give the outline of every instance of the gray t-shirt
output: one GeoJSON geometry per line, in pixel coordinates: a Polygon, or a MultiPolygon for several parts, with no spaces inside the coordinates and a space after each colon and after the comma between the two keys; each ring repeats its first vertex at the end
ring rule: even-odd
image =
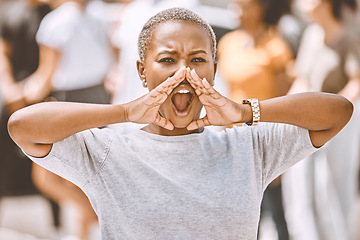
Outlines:
{"type": "Polygon", "coordinates": [[[152,239],[189,239],[193,240],[226,239],[256,239],[260,208],[263,191],[270,182],[301,159],[315,151],[311,143],[308,131],[291,125],[264,123],[254,127],[237,127],[220,132],[216,132],[206,129],[201,133],[178,136],[161,136],[138,130],[130,134],[122,135],[111,129],[93,129],[82,132],[54,144],[50,153],[44,158],[31,158],[38,164],[78,185],[88,196],[98,216],[103,239],[137,239],[141,240],[152,239]]]}

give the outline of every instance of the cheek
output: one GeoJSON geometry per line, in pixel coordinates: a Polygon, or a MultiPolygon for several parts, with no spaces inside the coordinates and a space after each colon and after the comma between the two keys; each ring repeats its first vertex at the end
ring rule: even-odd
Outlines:
{"type": "Polygon", "coordinates": [[[208,68],[210,67],[202,68],[196,68],[196,67],[194,68],[196,72],[201,79],[206,78],[208,82],[212,84],[214,80],[214,76],[215,72],[214,68],[208,68]]]}
{"type": "Polygon", "coordinates": [[[168,66],[165,68],[160,65],[156,65],[151,68],[152,69],[148,68],[146,72],[150,74],[146,74],[146,79],[148,86],[148,88],[150,91],[155,88],[160,84],[166,80],[170,77],[174,75],[178,69],[175,67],[170,67],[168,66]]]}
{"type": "Polygon", "coordinates": [[[153,90],[155,88],[163,82],[168,78],[168,76],[164,74],[155,74],[153,71],[151,75],[152,76],[147,76],[146,79],[149,91],[153,90]]]}

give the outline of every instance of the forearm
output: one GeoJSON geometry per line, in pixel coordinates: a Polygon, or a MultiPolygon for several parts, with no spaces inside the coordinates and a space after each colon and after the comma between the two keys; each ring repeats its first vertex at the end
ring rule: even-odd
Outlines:
{"type": "Polygon", "coordinates": [[[83,130],[125,121],[124,107],[121,105],[111,105],[89,104],[80,103],[58,102],[48,102],[33,105],[20,110],[14,113],[9,120],[9,131],[12,137],[19,145],[32,143],[35,144],[50,144],[54,143],[83,130]]]}
{"type": "Polygon", "coordinates": [[[12,73],[12,68],[9,59],[2,49],[1,51],[0,49],[0,85],[1,95],[3,99],[6,110],[10,113],[11,113],[17,110],[26,106],[25,100],[24,100],[21,89],[19,85],[15,80],[12,73]]]}
{"type": "Polygon", "coordinates": [[[354,103],[355,102],[359,99],[360,95],[360,76],[351,77],[349,81],[345,86],[338,94],[343,96],[350,100],[350,101],[354,103]]]}
{"type": "Polygon", "coordinates": [[[21,86],[19,83],[15,83],[15,82],[11,76],[7,74],[0,71],[0,83],[1,95],[3,99],[3,103],[6,110],[10,114],[26,106],[26,103],[22,93],[21,86]]]}
{"type": "Polygon", "coordinates": [[[320,146],[337,134],[347,123],[351,117],[353,109],[352,103],[340,95],[321,93],[301,93],[272,99],[260,102],[261,116],[261,121],[266,122],[277,122],[295,125],[309,130],[311,135],[315,136],[312,139],[314,146],[320,146]]]}

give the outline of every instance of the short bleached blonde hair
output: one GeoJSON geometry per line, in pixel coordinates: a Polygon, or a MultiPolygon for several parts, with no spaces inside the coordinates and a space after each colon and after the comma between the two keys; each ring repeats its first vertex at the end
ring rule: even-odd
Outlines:
{"type": "Polygon", "coordinates": [[[216,37],[214,32],[211,26],[197,14],[187,9],[183,8],[171,8],[160,12],[155,15],[148,20],[143,27],[138,39],[138,50],[140,61],[144,62],[146,58],[146,55],[154,29],[160,24],[173,21],[184,21],[194,23],[200,26],[205,29],[208,34],[211,41],[212,56],[215,61],[216,53],[216,37]]]}

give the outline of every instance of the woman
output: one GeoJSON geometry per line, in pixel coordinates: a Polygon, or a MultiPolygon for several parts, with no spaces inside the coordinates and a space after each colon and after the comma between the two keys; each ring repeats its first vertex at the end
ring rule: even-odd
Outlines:
{"type": "Polygon", "coordinates": [[[149,89],[149,93],[129,103],[120,105],[105,105],[74,103],[42,103],[19,111],[12,115],[9,125],[10,135],[34,161],[77,184],[88,196],[99,218],[103,239],[256,239],[262,193],[267,185],[275,178],[298,160],[311,153],[330,139],[346,124],[352,113],[352,104],[344,98],[336,95],[317,93],[309,93],[279,98],[261,102],[261,121],[289,123],[300,126],[270,123],[252,127],[233,128],[219,133],[208,130],[203,126],[216,125],[224,126],[235,123],[247,122],[254,125],[259,121],[259,108],[255,99],[247,101],[243,104],[233,102],[221,95],[212,88],[216,67],[215,57],[216,41],[211,27],[197,15],[185,9],[172,8],[159,13],[146,23],[139,37],[139,51],[140,59],[137,63],[140,78],[149,89]],[[95,128],[119,122],[134,122],[148,125],[142,129],[123,135],[111,129],[99,129],[95,128]],[[200,118],[200,110],[204,105],[206,112],[206,117],[200,118]]]}
{"type": "MultiPolygon", "coordinates": [[[[287,173],[283,180],[286,191],[285,201],[289,204],[288,213],[289,227],[293,225],[293,233],[294,239],[354,239],[355,222],[358,191],[358,181],[360,132],[359,117],[355,106],[355,113],[352,119],[346,127],[320,151],[317,152],[287,173]]],[[[360,43],[357,36],[351,33],[345,24],[342,13],[347,9],[355,12],[357,5],[355,0],[309,0],[300,2],[301,11],[308,16],[311,23],[304,31],[295,66],[296,77],[290,93],[313,91],[319,91],[339,94],[344,96],[356,105],[360,95],[360,43]]]]}
{"type": "MultiPolygon", "coordinates": [[[[40,54],[39,65],[35,72],[25,79],[23,94],[28,105],[45,100],[50,94],[52,99],[63,101],[68,101],[92,103],[110,103],[110,97],[105,90],[103,83],[110,68],[112,60],[112,49],[109,43],[107,23],[103,18],[102,12],[98,12],[100,1],[72,0],[45,0],[53,10],[42,20],[36,35],[36,39],[40,47],[40,54]]],[[[97,224],[97,219],[86,196],[75,186],[34,164],[32,173],[34,182],[40,191],[61,205],[67,202],[74,203],[78,211],[79,221],[77,236],[81,239],[85,240],[89,238],[89,230],[97,224]]]]}
{"type": "Polygon", "coordinates": [[[263,100],[284,95],[286,94],[290,85],[290,78],[286,72],[288,65],[293,59],[293,55],[291,49],[278,32],[277,25],[281,16],[288,12],[290,8],[290,0],[257,0],[231,0],[234,10],[238,16],[240,24],[240,28],[228,33],[221,38],[218,49],[219,64],[219,68],[229,86],[229,96],[231,100],[236,101],[256,96],[259,100],[263,100]]]}
{"type": "MultiPolygon", "coordinates": [[[[293,60],[293,56],[289,44],[282,38],[277,29],[278,22],[283,15],[289,11],[290,7],[290,0],[232,0],[231,3],[238,17],[240,28],[228,33],[220,40],[218,50],[219,68],[225,80],[228,84],[230,93],[229,98],[236,102],[256,96],[260,100],[264,100],[280,96],[285,95],[289,89],[291,79],[287,74],[287,68],[293,60]]],[[[269,211],[276,226],[279,240],[289,240],[289,235],[283,209],[282,197],[281,176],[269,186],[265,192],[262,207],[261,216],[265,216],[269,211]]],[[[259,232],[262,232],[263,225],[261,220],[259,232]]]]}

